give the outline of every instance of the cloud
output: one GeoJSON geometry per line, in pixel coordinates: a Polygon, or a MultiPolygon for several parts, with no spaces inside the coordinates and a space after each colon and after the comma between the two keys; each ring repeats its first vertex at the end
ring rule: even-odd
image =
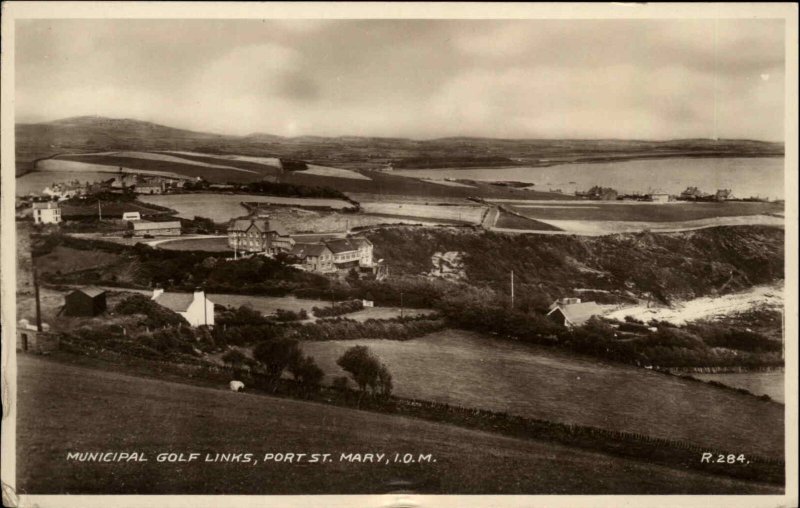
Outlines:
{"type": "Polygon", "coordinates": [[[16,111],[19,118],[55,118],[84,114],[133,117],[199,130],[238,134],[260,131],[277,134],[370,135],[421,138],[461,135],[523,138],[528,137],[608,138],[743,137],[776,140],[783,139],[784,81],[783,21],[767,20],[253,20],[22,20],[17,29],[16,111]]]}

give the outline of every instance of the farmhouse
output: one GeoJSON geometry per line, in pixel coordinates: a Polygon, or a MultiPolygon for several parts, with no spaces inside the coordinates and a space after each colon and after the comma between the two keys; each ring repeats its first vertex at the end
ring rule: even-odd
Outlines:
{"type": "Polygon", "coordinates": [[[373,265],[373,244],[365,238],[361,237],[331,240],[324,242],[333,254],[333,263],[337,270],[348,270],[352,268],[371,268],[373,265]]]}
{"type": "Polygon", "coordinates": [[[142,221],[132,221],[130,223],[133,229],[133,235],[140,237],[148,235],[153,236],[176,236],[181,234],[181,225],[179,221],[158,222],[142,221]]]}
{"type": "Polygon", "coordinates": [[[295,243],[289,254],[296,258],[303,268],[311,271],[322,272],[330,272],[335,270],[333,263],[334,253],[323,243],[295,243]]]}
{"type": "Polygon", "coordinates": [[[34,224],[57,224],[62,221],[61,214],[61,209],[57,203],[49,201],[47,202],[34,202],[32,205],[34,224]]]}
{"type": "Polygon", "coordinates": [[[185,293],[167,293],[162,289],[155,289],[153,293],[152,300],[161,305],[184,317],[189,324],[194,327],[203,326],[214,326],[214,303],[206,297],[204,291],[198,290],[191,294],[185,293]]]}
{"type": "Polygon", "coordinates": [[[291,251],[295,242],[292,238],[288,236],[284,227],[281,223],[268,217],[234,218],[229,224],[227,231],[228,239],[228,245],[236,251],[255,252],[264,252],[270,254],[274,254],[291,251]]]}
{"type": "Polygon", "coordinates": [[[666,203],[670,201],[670,195],[666,193],[654,193],[650,195],[652,203],[653,202],[660,203],[666,203]]]}
{"type": "Polygon", "coordinates": [[[725,201],[730,199],[734,199],[732,194],[731,189],[719,189],[716,191],[715,198],[714,196],[715,201],[725,201]]]}
{"type": "Polygon", "coordinates": [[[567,298],[556,301],[551,305],[547,317],[553,321],[563,326],[568,327],[580,326],[590,319],[591,317],[603,313],[601,308],[596,302],[582,302],[577,298],[567,298]]]}
{"type": "Polygon", "coordinates": [[[64,200],[85,194],[87,189],[78,182],[74,181],[69,183],[58,183],[44,189],[43,194],[51,197],[55,197],[60,200],[64,200]]]}
{"type": "Polygon", "coordinates": [[[106,298],[106,291],[96,288],[79,288],[67,294],[65,298],[64,314],[67,316],[84,316],[91,317],[104,313],[107,307],[106,298]]]}

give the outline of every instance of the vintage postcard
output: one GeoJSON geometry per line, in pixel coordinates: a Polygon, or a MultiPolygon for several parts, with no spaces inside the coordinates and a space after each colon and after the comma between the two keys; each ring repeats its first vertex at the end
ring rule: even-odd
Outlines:
{"type": "Polygon", "coordinates": [[[797,506],[797,6],[792,4],[562,4],[7,2],[2,4],[2,503],[22,507],[103,506],[515,506],[797,506]]]}

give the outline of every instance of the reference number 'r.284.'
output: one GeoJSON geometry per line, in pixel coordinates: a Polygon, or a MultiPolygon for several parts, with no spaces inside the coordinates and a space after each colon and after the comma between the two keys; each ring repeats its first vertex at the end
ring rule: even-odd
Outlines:
{"type": "Polygon", "coordinates": [[[749,460],[742,454],[737,455],[733,454],[715,454],[708,452],[703,452],[701,459],[701,463],[710,463],[733,464],[749,464],[749,460]]]}

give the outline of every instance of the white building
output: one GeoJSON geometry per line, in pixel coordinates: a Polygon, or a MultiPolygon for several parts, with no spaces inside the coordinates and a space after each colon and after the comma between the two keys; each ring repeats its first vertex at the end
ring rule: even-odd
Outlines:
{"type": "Polygon", "coordinates": [[[47,202],[34,202],[32,206],[34,222],[36,224],[57,224],[62,221],[61,214],[61,209],[57,203],[49,201],[47,202]]]}
{"type": "Polygon", "coordinates": [[[123,221],[136,221],[141,220],[141,217],[140,212],[136,211],[132,211],[134,212],[124,212],[122,218],[123,221]]]}
{"type": "Polygon", "coordinates": [[[163,289],[154,289],[152,300],[161,305],[184,317],[189,324],[194,327],[203,326],[214,326],[214,303],[206,297],[204,291],[198,290],[191,294],[187,293],[165,293],[163,289]]]}

